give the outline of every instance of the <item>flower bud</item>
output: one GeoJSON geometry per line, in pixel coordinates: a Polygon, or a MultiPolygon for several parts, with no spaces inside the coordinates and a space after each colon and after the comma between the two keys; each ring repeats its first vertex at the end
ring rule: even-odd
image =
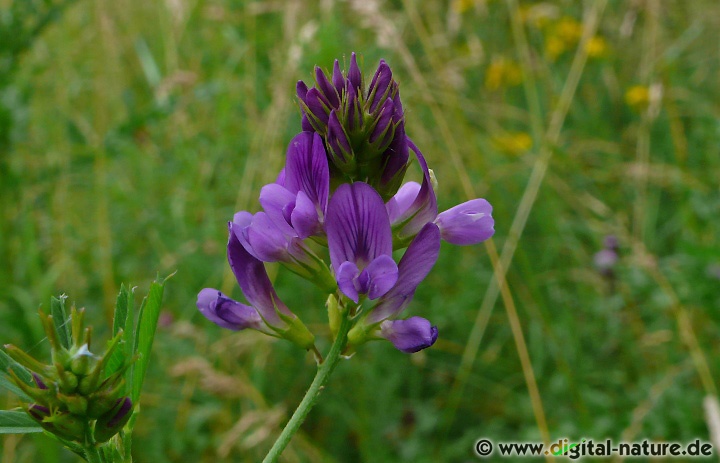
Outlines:
{"type": "Polygon", "coordinates": [[[97,359],[89,350],[87,344],[83,344],[72,357],[70,366],[70,370],[77,375],[86,375],[92,370],[97,363],[97,359]]]}
{"type": "Polygon", "coordinates": [[[334,109],[330,114],[328,123],[327,142],[330,153],[330,157],[335,166],[345,173],[352,173],[355,169],[355,164],[354,153],[349,141],[346,133],[338,118],[336,111],[334,109]]]}
{"type": "Polygon", "coordinates": [[[96,422],[94,430],[94,437],[97,442],[105,442],[119,432],[128,421],[132,415],[133,404],[129,397],[125,397],[117,400],[115,406],[107,413],[99,418],[96,422]]]}

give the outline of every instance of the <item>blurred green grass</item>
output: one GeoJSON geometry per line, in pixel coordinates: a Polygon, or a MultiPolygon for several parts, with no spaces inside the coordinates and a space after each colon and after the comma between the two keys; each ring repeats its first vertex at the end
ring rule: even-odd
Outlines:
{"type": "MultiPolygon", "coordinates": [[[[385,57],[400,83],[409,131],[437,174],[441,210],[467,198],[469,188],[494,204],[497,248],[519,238],[507,278],[539,392],[550,438],[615,438],[683,441],[709,438],[702,402],[719,370],[717,266],[720,262],[720,119],[718,39],[720,8],[715,2],[609,2],[603,10],[557,141],[543,138],[568,78],[581,33],[595,2],[515,2],[458,0],[451,2],[294,2],[210,0],[120,1],[76,1],[41,31],[27,50],[3,61],[0,100],[7,121],[0,159],[0,339],[41,353],[45,348],[35,310],[61,291],[83,306],[98,327],[107,320],[121,281],[147,289],[155,275],[179,271],[166,287],[164,326],[158,333],[134,442],[136,461],[259,461],[313,377],[313,361],[290,345],[246,333],[230,334],[206,322],[194,309],[197,290],[210,285],[239,295],[225,260],[226,222],[237,209],[256,210],[258,188],[274,178],[283,161],[287,141],[300,129],[294,81],[311,79],[314,64],[325,68],[357,51],[366,73],[385,57]],[[529,180],[545,148],[550,152],[548,168],[521,236],[507,238],[529,180]],[[620,259],[611,282],[593,267],[593,256],[610,233],[620,238],[620,259]],[[528,61],[511,25],[513,14],[527,36],[528,61]],[[700,375],[704,361],[709,367],[709,379],[700,375]],[[528,102],[535,88],[538,108],[528,102]]],[[[451,398],[477,314],[494,273],[486,247],[460,248],[443,245],[440,260],[407,312],[427,317],[440,327],[437,346],[409,358],[385,343],[368,346],[342,365],[284,458],[289,462],[474,461],[473,445],[480,436],[502,441],[542,439],[502,297],[491,314],[455,410],[451,398]]],[[[76,461],[42,436],[4,436],[0,442],[2,462],[76,461]]],[[[275,279],[282,298],[321,333],[326,314],[318,294],[281,269],[275,279]]],[[[22,18],[9,16],[14,0],[3,0],[0,23],[6,32],[22,18]]],[[[27,0],[41,10],[60,1],[27,0]]],[[[0,404],[13,407],[15,398],[3,395],[0,404]]]]}

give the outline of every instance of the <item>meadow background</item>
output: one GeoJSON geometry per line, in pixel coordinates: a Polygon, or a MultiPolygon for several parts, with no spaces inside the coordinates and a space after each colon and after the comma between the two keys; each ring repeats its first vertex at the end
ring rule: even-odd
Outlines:
{"type": "MultiPolygon", "coordinates": [[[[61,292],[88,311],[99,341],[106,339],[113,304],[121,282],[137,285],[137,303],[155,277],[177,271],[166,287],[163,311],[133,442],[136,462],[259,462],[314,375],[313,359],[290,344],[251,333],[229,333],[206,321],[194,308],[197,290],[210,285],[240,297],[225,259],[226,221],[239,209],[258,210],[257,193],[282,167],[287,143],[300,128],[295,81],[311,81],[314,64],[329,70],[335,57],[346,63],[354,50],[367,75],[382,57],[389,62],[400,85],[409,134],[426,155],[438,178],[440,210],[478,195],[493,203],[497,235],[485,245],[463,248],[443,244],[441,258],[406,313],[425,316],[439,326],[440,338],[433,348],[408,357],[385,343],[373,343],[339,366],[321,400],[285,454],[286,462],[472,462],[474,443],[482,436],[498,441],[535,441],[579,438],[671,441],[710,440],[703,400],[716,395],[720,358],[720,47],[720,5],[711,0],[445,1],[0,0],[0,339],[41,356],[48,350],[36,312],[61,292]],[[610,271],[601,272],[594,260],[608,234],[619,239],[618,261],[610,271]]],[[[73,462],[78,459],[41,435],[3,436],[0,441],[1,462],[73,462]]],[[[326,334],[323,300],[311,289],[283,270],[273,272],[280,295],[317,333],[326,334]]],[[[16,399],[2,391],[0,407],[17,406],[16,399]]]]}

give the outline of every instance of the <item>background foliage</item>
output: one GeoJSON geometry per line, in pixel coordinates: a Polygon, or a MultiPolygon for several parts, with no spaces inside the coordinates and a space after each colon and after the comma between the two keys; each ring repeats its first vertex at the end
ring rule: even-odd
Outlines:
{"type": "MultiPolygon", "coordinates": [[[[226,222],[237,209],[256,210],[259,187],[273,179],[281,166],[287,142],[301,127],[293,88],[297,79],[311,80],[314,64],[327,69],[356,50],[367,74],[385,57],[400,82],[409,134],[422,149],[439,178],[440,209],[477,195],[493,203],[497,234],[492,244],[467,248],[443,246],[440,260],[407,312],[427,317],[439,326],[441,340],[430,350],[407,357],[383,342],[368,346],[338,368],[320,403],[286,453],[287,462],[474,462],[473,445],[480,436],[500,441],[594,438],[671,440],[709,439],[702,399],[717,392],[720,279],[720,112],[719,5],[710,1],[483,1],[421,2],[416,0],[303,2],[220,0],[109,1],[1,0],[0,23],[0,338],[36,353],[47,350],[35,309],[63,291],[85,307],[102,340],[121,281],[136,284],[144,294],[157,273],[178,272],[168,285],[134,441],[137,462],[259,461],[314,374],[312,359],[289,344],[249,333],[228,333],[202,319],[194,305],[198,289],[211,285],[240,296],[225,260],[226,222]],[[607,234],[619,237],[619,261],[610,275],[602,275],[592,263],[607,234]],[[498,255],[507,270],[507,290],[498,296],[496,281],[504,281],[498,255]]],[[[0,452],[2,462],[75,462],[43,436],[2,436],[0,452]]],[[[321,333],[326,314],[318,295],[285,271],[275,273],[281,298],[321,333]]],[[[16,399],[3,393],[0,405],[14,407],[16,399]]]]}

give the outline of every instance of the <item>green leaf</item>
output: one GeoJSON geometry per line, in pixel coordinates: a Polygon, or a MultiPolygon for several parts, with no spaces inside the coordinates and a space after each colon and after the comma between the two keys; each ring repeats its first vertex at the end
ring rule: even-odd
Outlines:
{"type": "Polygon", "coordinates": [[[116,308],[115,308],[113,324],[113,336],[117,334],[120,329],[125,329],[127,318],[129,311],[129,307],[132,303],[132,291],[127,288],[124,284],[121,284],[121,288],[117,298],[116,308]]]}
{"type": "Polygon", "coordinates": [[[152,283],[148,295],[143,301],[139,312],[138,323],[134,339],[134,354],[140,355],[132,370],[132,390],[131,399],[133,404],[137,404],[140,393],[150,358],[150,353],[153,342],[161,307],[161,303],[165,284],[167,280],[175,274],[173,273],[163,280],[157,280],[152,283]]]}
{"type": "Polygon", "coordinates": [[[43,428],[23,411],[16,411],[0,410],[0,434],[12,434],[31,433],[42,432],[43,428]]]}
{"type": "Polygon", "coordinates": [[[28,384],[33,384],[33,379],[31,373],[24,367],[19,364],[2,350],[0,350],[0,370],[4,371],[9,373],[10,369],[17,375],[19,379],[20,379],[28,384]]]}
{"type": "Polygon", "coordinates": [[[59,298],[51,297],[51,315],[52,315],[56,331],[61,345],[67,349],[70,349],[71,345],[71,340],[70,325],[65,309],[65,301],[68,297],[62,294],[59,298]]]}
{"type": "Polygon", "coordinates": [[[130,350],[132,346],[132,330],[134,313],[133,312],[133,296],[132,291],[122,283],[117,299],[113,323],[113,335],[116,335],[122,328],[123,334],[121,342],[125,344],[118,347],[113,353],[108,362],[106,369],[106,377],[121,369],[125,363],[126,359],[132,354],[130,350]],[[126,348],[125,346],[131,346],[126,348]]]}
{"type": "Polygon", "coordinates": [[[17,396],[22,400],[28,402],[32,402],[32,398],[26,395],[22,390],[17,387],[9,376],[4,373],[0,373],[0,390],[5,389],[11,392],[17,396]]]}

